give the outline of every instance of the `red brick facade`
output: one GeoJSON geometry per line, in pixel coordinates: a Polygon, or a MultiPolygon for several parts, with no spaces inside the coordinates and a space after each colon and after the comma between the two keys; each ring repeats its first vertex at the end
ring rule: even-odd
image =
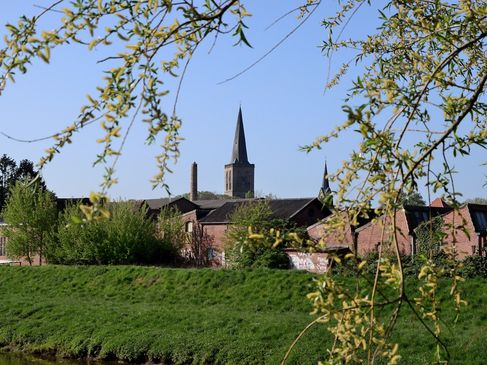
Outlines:
{"type": "MultiPolygon", "coordinates": [[[[485,255],[485,250],[487,243],[487,232],[477,232],[477,230],[472,219],[472,206],[468,204],[443,216],[445,239],[444,237],[444,242],[447,246],[452,247],[455,245],[457,254],[459,259],[463,259],[467,256],[475,254],[481,254],[485,255]]],[[[476,206],[482,211],[487,212],[487,206],[476,206]]]]}
{"type": "MultiPolygon", "coordinates": [[[[357,229],[357,243],[358,253],[361,255],[371,252],[377,251],[381,242],[393,242],[393,235],[392,226],[390,218],[379,217],[373,220],[369,223],[357,229]]],[[[411,235],[404,209],[401,209],[396,212],[395,220],[396,220],[397,233],[396,237],[399,249],[401,254],[408,255],[412,253],[413,236],[411,235]]]]}

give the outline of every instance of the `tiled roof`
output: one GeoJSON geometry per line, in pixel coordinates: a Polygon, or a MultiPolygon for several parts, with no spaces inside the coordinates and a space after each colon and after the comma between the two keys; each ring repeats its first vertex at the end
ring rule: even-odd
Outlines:
{"type": "Polygon", "coordinates": [[[201,209],[215,209],[219,208],[223,205],[228,202],[234,202],[245,201],[242,199],[214,199],[212,200],[198,200],[192,201],[201,209]]]}
{"type": "Polygon", "coordinates": [[[449,212],[453,209],[449,208],[438,207],[424,206],[411,206],[405,205],[404,208],[406,218],[408,223],[409,233],[411,233],[422,223],[428,221],[432,218],[449,212]]]}
{"type": "MultiPolygon", "coordinates": [[[[295,199],[277,199],[269,200],[268,202],[274,218],[288,219],[293,217],[293,216],[316,198],[297,198],[295,199]]],[[[228,223],[229,218],[238,206],[252,200],[247,200],[224,201],[225,203],[207,215],[206,217],[201,220],[201,223],[228,223]]]]}
{"type": "MultiPolygon", "coordinates": [[[[428,220],[433,217],[442,215],[451,211],[451,208],[447,208],[426,206],[420,206],[404,205],[403,209],[406,219],[408,227],[408,233],[413,233],[418,226],[420,224],[428,220]]],[[[359,226],[356,231],[358,232],[362,231],[374,223],[371,221],[359,226]]],[[[396,214],[402,211],[399,209],[396,214]]],[[[380,219],[383,219],[383,215],[380,219]]]]}
{"type": "Polygon", "coordinates": [[[155,210],[155,209],[159,209],[168,204],[176,200],[177,199],[171,198],[159,198],[157,199],[145,199],[144,201],[150,209],[155,210]]]}

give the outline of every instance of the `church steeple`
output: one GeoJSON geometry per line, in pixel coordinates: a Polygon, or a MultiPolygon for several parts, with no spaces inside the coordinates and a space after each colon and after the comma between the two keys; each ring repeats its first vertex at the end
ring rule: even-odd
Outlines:
{"type": "Polygon", "coordinates": [[[324,201],[331,196],[332,192],[330,186],[328,176],[327,164],[325,160],[325,162],[324,171],[322,185],[320,189],[319,196],[320,201],[324,201]]]}
{"type": "Polygon", "coordinates": [[[240,107],[239,109],[236,128],[232,151],[232,155],[230,163],[225,166],[225,194],[229,196],[242,198],[246,197],[253,196],[254,192],[254,164],[249,163],[247,153],[245,136],[243,122],[242,111],[240,107]]]}
{"type": "Polygon", "coordinates": [[[245,164],[249,163],[247,155],[246,143],[243,122],[242,111],[240,106],[238,115],[236,128],[231,159],[230,163],[245,164]]]}

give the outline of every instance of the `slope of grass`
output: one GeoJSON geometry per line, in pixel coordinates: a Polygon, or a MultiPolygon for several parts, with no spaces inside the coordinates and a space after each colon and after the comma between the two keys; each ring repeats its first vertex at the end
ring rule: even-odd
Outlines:
{"type": "MultiPolygon", "coordinates": [[[[278,364],[293,340],[312,318],[309,314],[311,308],[305,296],[311,289],[312,275],[303,272],[261,270],[245,271],[170,269],[128,266],[122,267],[74,267],[51,266],[34,268],[24,267],[0,267],[0,345],[31,353],[50,353],[70,357],[93,357],[131,361],[153,361],[182,364],[278,364]]],[[[453,364],[487,364],[485,345],[487,338],[487,281],[472,280],[464,285],[470,305],[464,312],[459,322],[446,333],[446,340],[451,346],[453,364]]],[[[399,319],[395,337],[400,343],[404,364],[417,364],[430,363],[434,343],[414,320],[412,313],[404,311],[399,319]]],[[[324,326],[315,326],[302,339],[292,353],[288,364],[315,364],[325,354],[331,340],[324,326]]],[[[448,305],[445,311],[453,316],[452,308],[448,305]]]]}

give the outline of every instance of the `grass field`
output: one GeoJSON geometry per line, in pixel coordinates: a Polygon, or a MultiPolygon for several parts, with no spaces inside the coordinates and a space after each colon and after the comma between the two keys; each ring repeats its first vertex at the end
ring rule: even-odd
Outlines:
{"type": "MultiPolygon", "coordinates": [[[[294,338],[312,318],[309,314],[310,306],[305,296],[310,290],[312,275],[303,272],[261,270],[245,271],[172,269],[137,267],[4,267],[0,268],[0,345],[27,352],[55,354],[70,357],[93,357],[131,361],[157,360],[168,363],[187,364],[278,364],[294,338]]],[[[445,341],[450,345],[453,358],[451,364],[487,364],[487,282],[476,278],[464,284],[464,288],[469,304],[462,314],[458,323],[445,332],[445,341]]],[[[399,341],[403,357],[402,364],[430,364],[433,342],[414,319],[412,313],[404,311],[399,319],[395,338],[399,341]]],[[[315,326],[302,338],[289,359],[288,364],[315,364],[325,353],[331,339],[323,326],[315,326]]],[[[445,306],[445,316],[452,315],[452,307],[445,306]]]]}

